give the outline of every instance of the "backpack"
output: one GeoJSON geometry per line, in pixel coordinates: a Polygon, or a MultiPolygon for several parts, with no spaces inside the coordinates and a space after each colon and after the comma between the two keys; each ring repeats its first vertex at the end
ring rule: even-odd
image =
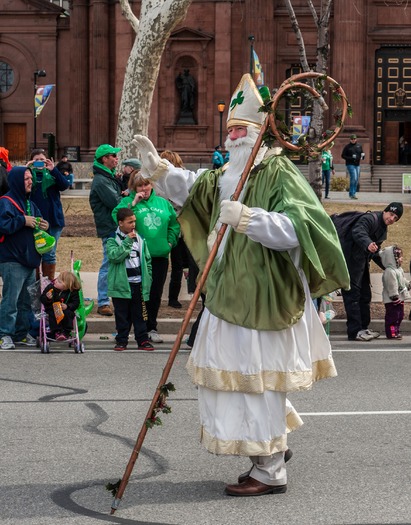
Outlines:
{"type": "Polygon", "coordinates": [[[355,211],[346,211],[348,212],[338,213],[332,214],[330,217],[336,229],[340,242],[344,241],[346,239],[359,218],[369,213],[373,215],[374,221],[374,228],[376,228],[378,224],[378,220],[377,215],[373,212],[369,211],[365,212],[355,211]]]}

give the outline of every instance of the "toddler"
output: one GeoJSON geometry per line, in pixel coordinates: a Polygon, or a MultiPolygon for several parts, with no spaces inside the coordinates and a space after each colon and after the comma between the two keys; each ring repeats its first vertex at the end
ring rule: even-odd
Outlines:
{"type": "Polygon", "coordinates": [[[40,299],[49,318],[50,336],[58,341],[64,341],[70,338],[76,310],[80,304],[79,290],[81,289],[81,284],[72,271],[62,271],[55,280],[46,287],[41,295],[40,299]]]}
{"type": "Polygon", "coordinates": [[[383,285],[383,291],[382,296],[385,308],[385,329],[387,339],[402,339],[399,329],[404,316],[404,300],[410,297],[408,290],[411,288],[411,283],[406,279],[402,268],[403,252],[399,246],[389,246],[380,251],[381,261],[385,268],[382,279],[383,285]]]}

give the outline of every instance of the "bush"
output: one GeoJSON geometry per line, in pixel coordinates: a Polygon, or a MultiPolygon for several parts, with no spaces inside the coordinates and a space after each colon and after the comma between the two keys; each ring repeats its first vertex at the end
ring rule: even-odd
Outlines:
{"type": "Polygon", "coordinates": [[[349,189],[349,181],[347,177],[332,177],[331,180],[330,187],[331,191],[348,191],[349,189]]]}

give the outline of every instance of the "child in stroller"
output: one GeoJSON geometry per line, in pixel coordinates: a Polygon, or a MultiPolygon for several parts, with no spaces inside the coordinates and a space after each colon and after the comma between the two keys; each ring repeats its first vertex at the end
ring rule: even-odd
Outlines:
{"type": "Polygon", "coordinates": [[[57,341],[67,341],[71,336],[75,315],[75,311],[80,307],[80,298],[79,291],[81,288],[81,283],[75,274],[70,271],[62,271],[59,275],[53,282],[46,286],[41,294],[40,299],[44,307],[49,319],[50,337],[57,341]]]}

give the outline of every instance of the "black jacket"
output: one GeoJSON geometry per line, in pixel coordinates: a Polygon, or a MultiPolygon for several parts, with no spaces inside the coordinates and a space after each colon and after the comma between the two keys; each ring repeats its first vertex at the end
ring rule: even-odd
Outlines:
{"type": "Polygon", "coordinates": [[[342,243],[342,248],[345,256],[351,279],[355,276],[362,276],[365,266],[369,263],[371,259],[379,266],[383,268],[381,261],[379,256],[368,251],[368,247],[370,243],[374,242],[380,247],[382,243],[387,237],[387,227],[383,220],[383,212],[374,212],[365,214],[357,220],[352,229],[346,236],[342,243]]]}
{"type": "Polygon", "coordinates": [[[361,158],[361,154],[363,153],[362,147],[359,143],[354,144],[350,143],[344,147],[341,156],[346,161],[346,165],[350,165],[359,166],[361,158]]]}

